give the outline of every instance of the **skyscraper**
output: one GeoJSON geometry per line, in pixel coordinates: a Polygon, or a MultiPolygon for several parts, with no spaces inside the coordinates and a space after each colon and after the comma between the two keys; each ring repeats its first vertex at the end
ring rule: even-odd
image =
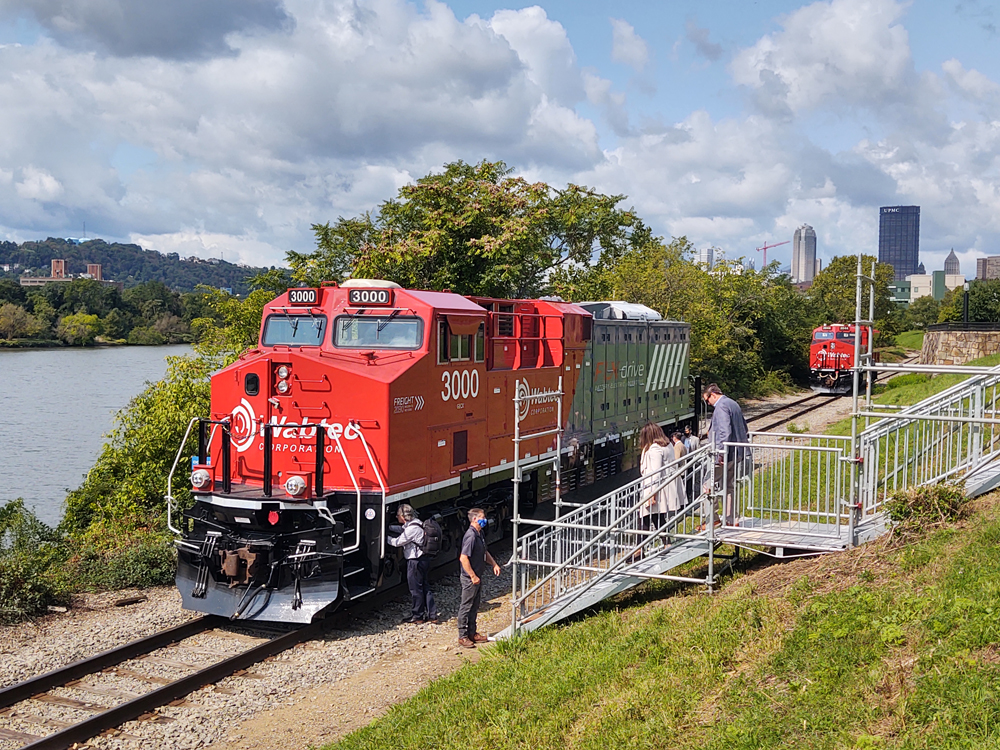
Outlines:
{"type": "Polygon", "coordinates": [[[954,251],[953,248],[944,263],[944,271],[945,275],[961,275],[961,264],[954,251]]]}
{"type": "Polygon", "coordinates": [[[880,208],[879,247],[878,262],[892,265],[894,270],[894,279],[901,282],[908,276],[918,272],[920,206],[889,206],[880,208]]]}
{"type": "Polygon", "coordinates": [[[816,260],[816,234],[813,228],[806,223],[794,231],[791,265],[791,279],[793,283],[807,282],[812,281],[815,276],[816,260]]]}
{"type": "Polygon", "coordinates": [[[714,265],[714,248],[710,247],[699,249],[699,263],[707,270],[711,270],[714,265]]]}

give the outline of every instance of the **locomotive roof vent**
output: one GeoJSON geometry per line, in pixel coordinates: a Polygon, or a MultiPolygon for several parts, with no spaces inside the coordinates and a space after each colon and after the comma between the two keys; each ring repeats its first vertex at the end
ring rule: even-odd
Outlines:
{"type": "Polygon", "coordinates": [[[592,313],[595,319],[620,320],[641,320],[652,321],[661,320],[662,316],[654,310],[644,305],[619,301],[608,301],[606,302],[581,302],[576,304],[592,313]]]}
{"type": "Polygon", "coordinates": [[[368,279],[352,278],[346,280],[340,284],[340,288],[350,288],[354,287],[373,288],[402,289],[398,283],[390,281],[377,279],[368,279]]]}

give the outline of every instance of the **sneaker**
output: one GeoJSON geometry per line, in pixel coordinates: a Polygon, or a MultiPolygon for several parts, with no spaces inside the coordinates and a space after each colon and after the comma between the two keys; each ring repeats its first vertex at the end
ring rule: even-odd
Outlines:
{"type": "Polygon", "coordinates": [[[489,640],[488,636],[477,633],[471,639],[476,643],[481,643],[488,642],[489,640]]]}
{"type": "Polygon", "coordinates": [[[458,639],[459,645],[466,648],[475,648],[475,643],[468,638],[464,637],[458,639]]]}

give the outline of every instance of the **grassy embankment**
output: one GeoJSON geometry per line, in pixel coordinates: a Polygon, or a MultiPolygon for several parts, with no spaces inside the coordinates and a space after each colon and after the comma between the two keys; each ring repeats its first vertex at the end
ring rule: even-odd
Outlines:
{"type": "Polygon", "coordinates": [[[895,339],[896,345],[905,349],[918,350],[922,349],[924,335],[924,331],[916,330],[912,331],[907,331],[897,335],[895,339]]]}
{"type": "MultiPolygon", "coordinates": [[[[587,617],[539,631],[522,640],[494,645],[481,661],[436,682],[374,723],[331,747],[352,750],[364,748],[594,748],[617,747],[712,748],[1000,748],[1000,513],[998,498],[991,496],[974,504],[968,519],[945,521],[935,512],[910,520],[908,534],[839,555],[736,573],[716,597],[656,582],[606,604],[587,617]]],[[[905,376],[879,397],[886,403],[912,403],[959,381],[959,376],[905,376]]],[[[1000,355],[975,364],[997,364],[1000,355]]]]}

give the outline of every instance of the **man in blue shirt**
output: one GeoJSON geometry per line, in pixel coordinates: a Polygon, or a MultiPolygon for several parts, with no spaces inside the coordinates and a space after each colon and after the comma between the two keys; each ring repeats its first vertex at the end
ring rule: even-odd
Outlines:
{"type": "Polygon", "coordinates": [[[500,576],[500,568],[486,547],[483,535],[487,525],[487,521],[484,510],[480,508],[472,508],[468,513],[470,524],[463,538],[459,559],[461,567],[461,600],[457,620],[459,640],[460,645],[467,648],[474,648],[476,643],[487,642],[488,637],[477,632],[477,615],[480,602],[481,586],[481,575],[485,573],[487,564],[491,565],[495,576],[500,576]]]}
{"type": "MultiPolygon", "coordinates": [[[[748,454],[746,447],[724,446],[727,442],[744,444],[749,442],[748,427],[739,404],[722,393],[718,385],[712,383],[703,390],[704,402],[714,408],[709,433],[709,440],[713,443],[715,452],[715,484],[720,487],[725,483],[726,491],[723,512],[724,523],[729,526],[736,525],[736,514],[734,504],[734,494],[736,479],[743,476],[743,464],[748,454]]],[[[713,504],[713,522],[715,522],[715,509],[713,504]]]]}

